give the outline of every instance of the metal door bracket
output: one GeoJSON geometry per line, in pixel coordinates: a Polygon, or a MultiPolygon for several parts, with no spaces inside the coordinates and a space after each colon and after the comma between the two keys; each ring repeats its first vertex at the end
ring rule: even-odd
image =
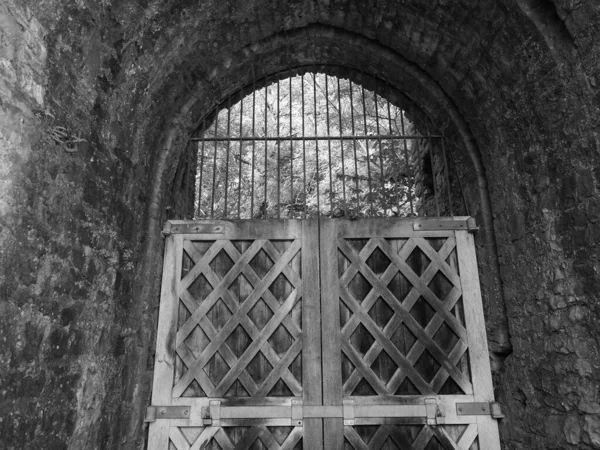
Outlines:
{"type": "Polygon", "coordinates": [[[479,228],[476,223],[476,221],[474,217],[469,217],[467,220],[467,230],[471,233],[476,233],[479,229],[479,228]]]}
{"type": "Polygon", "coordinates": [[[444,418],[442,413],[439,408],[439,406],[436,399],[429,399],[429,398],[425,400],[426,415],[427,425],[436,425],[444,423],[444,418]]]}
{"type": "Polygon", "coordinates": [[[494,402],[490,403],[486,402],[473,402],[469,403],[456,403],[457,415],[461,416],[466,415],[488,415],[495,419],[500,419],[505,417],[502,413],[500,404],[494,402]]]}
{"type": "Polygon", "coordinates": [[[211,421],[211,425],[216,427],[220,426],[221,412],[221,402],[219,401],[210,401],[209,404],[209,414],[211,421]]]}
{"type": "Polygon", "coordinates": [[[163,236],[167,236],[173,234],[223,234],[225,231],[225,222],[204,222],[206,223],[191,221],[166,221],[162,231],[163,236]]]}
{"type": "Polygon", "coordinates": [[[355,404],[354,400],[350,399],[343,399],[343,419],[344,425],[353,426],[355,423],[355,404]]]}
{"type": "Polygon", "coordinates": [[[302,426],[303,424],[303,410],[302,401],[300,400],[292,400],[291,413],[292,426],[302,426]]]}
{"type": "Polygon", "coordinates": [[[450,218],[440,218],[436,219],[417,219],[413,221],[413,231],[431,231],[454,230],[467,229],[467,220],[457,220],[450,218]]]}
{"type": "Polygon", "coordinates": [[[154,422],[159,419],[189,419],[191,407],[189,406],[149,406],[146,411],[146,416],[144,422],[154,422]]]}
{"type": "Polygon", "coordinates": [[[413,222],[413,231],[433,231],[456,230],[466,230],[473,233],[479,230],[479,228],[476,224],[475,218],[471,217],[462,217],[458,218],[415,219],[413,222]]]}

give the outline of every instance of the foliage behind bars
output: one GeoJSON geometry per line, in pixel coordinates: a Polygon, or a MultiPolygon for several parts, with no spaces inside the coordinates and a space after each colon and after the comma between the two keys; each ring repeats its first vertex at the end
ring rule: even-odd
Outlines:
{"type": "MultiPolygon", "coordinates": [[[[402,110],[382,97],[351,82],[322,74],[307,74],[286,79],[256,90],[234,105],[229,101],[198,140],[198,165],[196,185],[196,218],[300,218],[320,215],[328,217],[385,217],[417,215],[423,202],[422,195],[429,190],[417,185],[416,180],[421,178],[415,172],[423,167],[421,159],[432,149],[440,149],[441,137],[419,132],[402,110]],[[429,145],[433,139],[437,145],[429,145]]],[[[433,174],[428,180],[436,200],[450,184],[448,178],[435,181],[436,168],[430,168],[433,174]]],[[[443,173],[447,168],[445,158],[437,154],[438,172],[443,173]]]]}

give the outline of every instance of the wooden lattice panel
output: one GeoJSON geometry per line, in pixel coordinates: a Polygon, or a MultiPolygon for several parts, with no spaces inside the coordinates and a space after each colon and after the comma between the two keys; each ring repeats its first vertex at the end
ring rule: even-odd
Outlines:
{"type": "Polygon", "coordinates": [[[472,394],[472,388],[467,361],[467,334],[464,322],[460,280],[456,267],[456,240],[451,236],[446,238],[427,239],[416,237],[405,239],[372,238],[368,239],[338,239],[338,253],[340,308],[340,323],[342,334],[342,378],[345,396],[360,395],[407,395],[472,394]]]}
{"type": "Polygon", "coordinates": [[[350,427],[344,426],[345,450],[480,450],[477,435],[477,425],[462,425],[431,426],[423,425],[374,425],[350,427]]]}
{"type": "Polygon", "coordinates": [[[302,290],[300,272],[300,240],[274,240],[259,239],[251,241],[247,240],[184,241],[184,247],[182,279],[179,284],[179,323],[176,336],[176,376],[174,380],[173,397],[237,397],[302,396],[301,376],[302,372],[301,353],[302,346],[301,319],[301,306],[302,290]]]}
{"type": "Polygon", "coordinates": [[[497,426],[491,417],[458,414],[457,403],[492,402],[493,397],[473,239],[466,230],[415,231],[411,221],[371,220],[263,221],[176,223],[177,232],[167,239],[163,275],[152,402],[158,418],[150,425],[149,450],[249,449],[331,449],[500,450],[497,426]]]}

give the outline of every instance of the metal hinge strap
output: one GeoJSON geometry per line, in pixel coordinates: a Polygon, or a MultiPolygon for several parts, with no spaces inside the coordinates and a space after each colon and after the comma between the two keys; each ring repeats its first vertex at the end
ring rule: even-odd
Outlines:
{"type": "Polygon", "coordinates": [[[189,419],[191,407],[189,406],[149,406],[146,411],[146,416],[144,422],[154,422],[158,419],[189,419]]]}
{"type": "Polygon", "coordinates": [[[458,218],[446,217],[448,218],[426,219],[415,219],[413,222],[413,231],[433,231],[456,230],[467,230],[470,232],[474,232],[479,229],[476,224],[475,218],[471,217],[465,218],[458,218]]]}
{"type": "Polygon", "coordinates": [[[456,403],[457,416],[472,415],[483,415],[490,416],[495,419],[500,419],[505,417],[502,413],[500,404],[495,402],[472,402],[468,403],[456,403]]]}
{"type": "Polygon", "coordinates": [[[202,223],[190,221],[166,221],[162,231],[163,236],[167,236],[173,234],[223,234],[225,231],[225,224],[222,222],[217,222],[209,223],[211,222],[202,223]]]}

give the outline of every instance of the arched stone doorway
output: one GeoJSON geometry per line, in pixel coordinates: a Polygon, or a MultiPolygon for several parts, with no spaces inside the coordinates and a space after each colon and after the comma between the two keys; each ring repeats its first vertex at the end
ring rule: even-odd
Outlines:
{"type": "MultiPolygon", "coordinates": [[[[423,157],[418,151],[422,142],[431,163],[435,146],[446,170],[446,213],[452,212],[452,192],[443,143],[432,143],[443,135],[419,135],[418,125],[406,133],[404,112],[399,109],[404,158],[404,183],[395,175],[397,186],[384,191],[383,143],[395,154],[393,137],[378,132],[386,121],[392,134],[391,117],[379,116],[380,99],[372,91],[374,123],[368,132],[365,83],[390,97],[391,91],[377,78],[360,74],[364,132],[355,134],[353,86],[349,83],[350,136],[342,136],[342,100],[339,96],[339,134],[330,135],[328,76],[312,73],[312,133],[305,131],[305,84],[303,67],[299,81],[301,97],[295,110],[301,110],[300,129],[293,129],[293,83],[288,81],[289,130],[280,135],[280,79],[286,80],[287,71],[277,74],[275,106],[269,105],[267,88],[258,93],[264,103],[264,133],[255,136],[256,92],[243,89],[222,102],[225,110],[203,118],[196,146],[191,146],[194,170],[190,170],[188,158],[177,181],[192,202],[192,211],[214,220],[168,221],[163,231],[167,237],[158,333],[149,444],[153,449],[203,447],[281,445],[285,448],[340,448],[344,445],[361,449],[370,439],[408,448],[499,448],[499,438],[489,410],[493,396],[487,350],[483,314],[476,275],[475,250],[466,218],[430,219],[376,219],[372,217],[417,216],[413,203],[428,202],[415,197],[414,183],[424,175],[406,174],[418,165],[407,163],[423,157]],[[293,147],[291,141],[282,165],[281,145],[301,131],[298,173],[303,171],[304,183],[296,189],[303,201],[282,200],[281,189],[293,195],[293,147]],[[346,174],[344,159],[354,151],[356,195],[347,202],[345,178],[336,192],[330,165],[342,163],[341,174],[346,174]],[[357,142],[365,146],[366,176],[363,206],[359,193],[357,142]],[[462,417],[463,412],[475,404],[488,418],[462,417]],[[252,96],[250,117],[243,116],[244,93],[252,96]],[[242,162],[249,165],[246,176],[251,183],[242,194],[242,162]],[[239,146],[238,164],[230,168],[231,146],[239,146]],[[369,140],[373,148],[373,163],[379,163],[380,175],[370,170],[369,140]],[[317,76],[325,86],[324,100],[317,103],[317,76]],[[267,113],[275,111],[276,131],[269,130],[267,113]],[[328,195],[320,196],[321,177],[329,188],[328,195]],[[352,139],[353,147],[344,153],[343,138],[352,139]],[[249,137],[244,136],[244,119],[251,124],[249,137]],[[328,133],[320,137],[318,116],[328,133]],[[381,195],[373,196],[375,183],[381,183],[381,195]],[[314,191],[306,182],[306,171],[314,182],[314,191]],[[212,157],[206,155],[206,145],[213,149],[212,157]],[[319,159],[327,168],[319,173],[319,159]],[[319,153],[319,141],[328,140],[319,153]],[[308,194],[317,198],[311,207],[308,194]],[[401,188],[405,194],[393,199],[401,188]],[[299,410],[286,415],[286,408],[299,410]]],[[[412,109],[411,120],[424,120],[424,112],[412,109]]],[[[252,81],[252,88],[268,84],[268,80],[252,81]]],[[[435,183],[433,199],[440,215],[435,183]]],[[[344,72],[344,68],[334,67],[329,72],[344,72]]]]}
{"type": "MultiPolygon", "coordinates": [[[[7,447],[129,448],[143,445],[142,414],[147,401],[153,349],[161,247],[160,228],[165,218],[183,216],[174,175],[190,133],[207,110],[258,73],[274,73],[294,63],[338,62],[356,55],[361,65],[376,67],[386,80],[403,74],[383,53],[361,51],[373,43],[403,57],[433,80],[432,92],[439,88],[468,124],[485,166],[495,226],[481,228],[480,243],[487,242],[488,230],[496,232],[501,276],[485,277],[487,318],[508,317],[515,351],[506,361],[505,372],[496,372],[496,386],[508,412],[503,435],[508,448],[592,448],[598,441],[596,354],[597,305],[597,136],[597,29],[590,19],[597,12],[594,0],[578,2],[532,1],[427,2],[419,0],[358,5],[351,2],[171,2],[124,0],[119,2],[6,0],[0,9],[6,37],[2,42],[2,171],[1,292],[8,301],[2,303],[2,355],[9,363],[3,366],[2,428],[7,447]],[[502,279],[508,315],[497,309],[503,302],[487,301],[500,291],[502,279]],[[269,49],[261,47],[274,35],[281,42],[269,49]],[[330,40],[339,51],[319,54],[330,40]]],[[[478,246],[483,275],[492,272],[487,244],[478,246]]],[[[489,339],[498,355],[506,355],[505,339],[489,339]]],[[[467,201],[478,203],[477,181],[471,181],[467,201]]]]}

